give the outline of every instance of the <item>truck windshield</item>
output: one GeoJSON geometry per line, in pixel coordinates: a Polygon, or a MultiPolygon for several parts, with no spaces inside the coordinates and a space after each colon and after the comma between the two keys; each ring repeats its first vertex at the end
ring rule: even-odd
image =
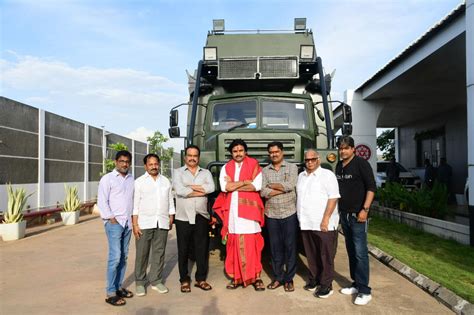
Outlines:
{"type": "Polygon", "coordinates": [[[244,101],[216,104],[214,107],[213,113],[212,130],[227,130],[235,126],[247,124],[246,127],[249,128],[256,128],[256,110],[257,106],[256,100],[248,100],[244,101]]]}
{"type": "Polygon", "coordinates": [[[262,123],[264,128],[281,129],[306,129],[308,125],[305,109],[305,105],[303,102],[272,100],[264,100],[262,103],[262,123]]]}

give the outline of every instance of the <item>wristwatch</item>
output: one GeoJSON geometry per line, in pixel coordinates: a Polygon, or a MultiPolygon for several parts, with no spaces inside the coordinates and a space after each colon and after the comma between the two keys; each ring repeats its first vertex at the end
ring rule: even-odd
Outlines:
{"type": "Polygon", "coordinates": [[[368,213],[369,213],[369,209],[371,208],[368,207],[364,207],[363,210],[368,213]]]}

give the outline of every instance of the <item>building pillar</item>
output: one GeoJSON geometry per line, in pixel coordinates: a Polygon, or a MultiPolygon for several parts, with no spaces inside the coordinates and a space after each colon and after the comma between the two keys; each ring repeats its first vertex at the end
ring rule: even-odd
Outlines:
{"type": "Polygon", "coordinates": [[[466,13],[465,17],[466,29],[466,66],[467,112],[467,136],[468,156],[469,200],[470,236],[470,245],[474,247],[474,166],[474,0],[466,0],[466,13]]]}
{"type": "Polygon", "coordinates": [[[370,149],[370,155],[369,162],[375,174],[376,171],[377,153],[377,148],[376,141],[377,135],[376,133],[378,117],[383,108],[383,104],[376,102],[363,100],[362,96],[358,91],[352,94],[352,102],[350,103],[352,111],[352,118],[353,132],[352,136],[355,142],[356,148],[361,145],[366,146],[370,149]]]}
{"type": "Polygon", "coordinates": [[[84,169],[83,190],[83,201],[85,201],[89,200],[89,125],[85,124],[84,124],[84,169]]]}
{"type": "Polygon", "coordinates": [[[38,113],[38,172],[37,195],[37,208],[43,207],[45,198],[44,199],[45,193],[45,111],[39,108],[38,113]]]}
{"type": "Polygon", "coordinates": [[[135,140],[132,139],[132,150],[131,155],[132,153],[132,159],[131,163],[132,169],[132,176],[135,177],[135,162],[136,164],[135,157],[135,140]]]}

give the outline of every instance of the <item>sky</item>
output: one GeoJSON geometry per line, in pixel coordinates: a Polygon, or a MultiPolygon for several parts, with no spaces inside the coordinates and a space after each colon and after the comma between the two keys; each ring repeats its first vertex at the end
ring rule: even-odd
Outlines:
{"type": "MultiPolygon", "coordinates": [[[[331,93],[333,99],[343,100],[344,91],[358,87],[459,5],[461,0],[312,0],[250,0],[199,0],[194,1],[150,0],[123,1],[91,0],[0,0],[0,95],[80,122],[143,141],[157,130],[167,135],[170,108],[189,99],[186,70],[193,74],[202,55],[207,33],[212,28],[212,19],[225,19],[226,29],[292,29],[294,17],[307,17],[307,27],[313,30],[317,54],[322,58],[326,74],[336,70],[331,93]]],[[[176,148],[182,147],[183,139],[172,139],[167,144],[176,148]]],[[[185,132],[185,110],[180,115],[181,133],[185,132]]]]}

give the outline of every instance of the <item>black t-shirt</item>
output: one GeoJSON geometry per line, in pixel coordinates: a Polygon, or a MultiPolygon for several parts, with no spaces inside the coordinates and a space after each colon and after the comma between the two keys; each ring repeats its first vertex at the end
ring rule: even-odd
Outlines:
{"type": "Polygon", "coordinates": [[[339,161],[336,167],[336,176],[338,181],[341,198],[339,200],[338,206],[340,211],[347,212],[359,212],[363,207],[367,191],[371,191],[375,192],[376,186],[372,169],[369,163],[361,157],[355,156],[344,168],[342,165],[342,161],[339,161]]]}

